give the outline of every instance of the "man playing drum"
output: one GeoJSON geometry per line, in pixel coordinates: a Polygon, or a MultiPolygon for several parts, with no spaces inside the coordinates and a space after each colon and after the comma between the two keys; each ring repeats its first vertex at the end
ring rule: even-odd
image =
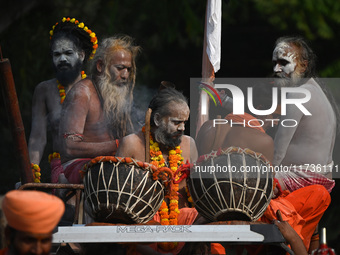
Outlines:
{"type": "MultiPolygon", "coordinates": [[[[321,82],[317,81],[315,73],[315,62],[316,56],[305,40],[299,37],[282,37],[277,40],[275,44],[275,48],[273,52],[274,76],[279,78],[278,82],[281,86],[296,87],[302,88],[308,90],[311,96],[310,100],[302,105],[311,113],[311,116],[305,115],[294,105],[287,105],[287,114],[281,117],[282,121],[292,119],[298,123],[295,127],[289,127],[279,126],[278,130],[275,136],[275,150],[273,164],[276,165],[290,166],[290,172],[279,172],[277,176],[283,189],[287,189],[292,191],[302,187],[314,184],[319,184],[324,186],[330,193],[335,183],[332,179],[332,170],[333,166],[332,155],[336,136],[337,122],[339,112],[334,100],[330,92],[321,82]]],[[[291,100],[297,97],[298,93],[288,93],[287,98],[291,100]]]]}
{"type": "MultiPolygon", "coordinates": [[[[54,153],[49,156],[52,169],[52,183],[58,182],[58,175],[54,171],[55,166],[61,165],[59,154],[62,140],[59,136],[59,125],[62,106],[65,97],[73,86],[76,83],[87,75],[81,70],[85,67],[87,60],[92,58],[97,48],[97,39],[94,33],[81,22],[75,19],[64,18],[54,26],[50,32],[50,40],[51,38],[50,49],[54,71],[55,69],[56,78],[42,82],[36,86],[33,96],[32,107],[32,126],[28,146],[31,164],[35,164],[36,170],[41,161],[47,141],[47,130],[50,128],[52,136],[53,149],[54,153]]],[[[37,183],[40,178],[36,178],[37,183]]]]}
{"type": "MultiPolygon", "coordinates": [[[[168,166],[174,173],[184,162],[195,162],[197,158],[197,151],[195,143],[191,137],[184,135],[185,125],[189,117],[189,109],[187,101],[183,94],[172,88],[163,88],[157,93],[150,102],[149,107],[152,111],[150,121],[150,151],[151,163],[159,167],[168,166]]],[[[164,201],[154,219],[163,225],[189,225],[193,224],[197,217],[198,213],[195,208],[189,208],[189,204],[185,179],[178,184],[174,184],[173,192],[170,195],[169,201],[164,201]]],[[[145,160],[146,156],[146,150],[145,129],[141,131],[124,137],[117,152],[117,156],[130,157],[139,160],[145,160]]],[[[180,252],[185,243],[159,243],[158,248],[154,246],[155,250],[171,251],[173,255],[180,252]]]]}
{"type": "MultiPolygon", "coordinates": [[[[243,115],[236,115],[230,114],[226,116],[226,119],[239,123],[244,119],[246,124],[251,120],[251,125],[235,125],[231,127],[228,123],[223,125],[217,125],[213,128],[213,121],[207,121],[201,128],[198,134],[196,141],[198,147],[199,155],[209,153],[213,150],[223,149],[232,146],[248,148],[264,155],[269,160],[273,160],[274,144],[272,138],[264,132],[271,126],[265,124],[265,119],[276,119],[278,115],[278,111],[269,116],[252,116],[250,111],[246,110],[249,112],[243,115]],[[259,122],[264,123],[262,126],[259,122]]],[[[275,192],[277,197],[271,201],[263,216],[260,220],[269,223],[276,218],[276,210],[282,211],[283,220],[288,222],[300,236],[307,250],[308,250],[313,233],[317,225],[323,214],[330,204],[330,196],[326,189],[320,185],[313,185],[291,192],[282,190],[278,183],[275,192]]],[[[269,109],[272,104],[271,87],[266,84],[254,87],[254,107],[258,109],[269,109]]]]}
{"type": "Polygon", "coordinates": [[[118,146],[118,139],[132,132],[133,129],[130,117],[130,112],[133,96],[133,91],[135,83],[136,69],[135,58],[139,51],[139,47],[134,45],[132,38],[128,36],[122,36],[118,37],[111,37],[103,40],[92,63],[92,79],[84,79],[75,85],[69,93],[63,105],[59,135],[63,137],[62,144],[61,156],[63,167],[59,169],[60,173],[64,173],[69,183],[80,183],[81,181],[79,172],[85,163],[97,156],[105,156],[114,155],[118,146]]]}

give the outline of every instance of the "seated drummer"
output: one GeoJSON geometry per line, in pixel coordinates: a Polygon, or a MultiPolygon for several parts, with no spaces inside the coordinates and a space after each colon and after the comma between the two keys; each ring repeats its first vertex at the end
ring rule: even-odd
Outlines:
{"type": "MultiPolygon", "coordinates": [[[[197,136],[196,142],[199,155],[208,154],[213,150],[224,149],[233,146],[244,148],[248,148],[256,152],[262,153],[269,161],[273,161],[274,146],[273,139],[265,133],[272,126],[272,123],[277,125],[278,121],[278,110],[271,115],[263,116],[252,116],[247,106],[245,115],[237,115],[229,114],[224,118],[228,120],[228,123],[213,127],[213,121],[209,120],[203,124],[197,136]],[[241,124],[230,126],[230,121],[240,123],[245,122],[245,125],[241,124]],[[265,121],[269,119],[273,121],[265,121]]],[[[274,192],[277,197],[271,201],[263,216],[260,220],[269,223],[276,219],[276,212],[278,209],[282,212],[283,220],[288,222],[300,236],[307,250],[309,249],[312,236],[323,214],[330,204],[330,196],[326,189],[320,185],[312,185],[292,192],[287,191],[281,192],[276,188],[274,192]]],[[[253,89],[254,108],[259,110],[264,109],[270,109],[272,105],[272,86],[265,84],[255,85],[253,89]]]]}
{"type": "MultiPolygon", "coordinates": [[[[152,110],[150,122],[150,153],[151,163],[159,167],[164,166],[168,166],[174,173],[182,163],[190,162],[195,162],[197,158],[197,152],[195,142],[191,137],[184,135],[185,124],[188,120],[190,111],[188,105],[187,100],[182,93],[171,87],[167,87],[159,90],[150,102],[149,107],[152,110]],[[157,156],[153,155],[158,151],[162,153],[157,156]]],[[[188,199],[185,179],[173,188],[174,194],[172,191],[169,199],[165,200],[154,219],[164,225],[190,225],[194,223],[197,218],[199,212],[194,208],[189,208],[189,204],[188,199]],[[178,194],[175,190],[178,189],[178,194]]],[[[137,133],[126,136],[122,140],[116,155],[123,157],[131,157],[137,160],[145,161],[146,155],[146,145],[144,129],[137,133]]],[[[154,245],[154,249],[160,251],[169,251],[173,254],[180,252],[185,243],[159,243],[158,246],[154,245]]]]}
{"type": "Polygon", "coordinates": [[[133,131],[132,123],[130,117],[130,111],[132,103],[136,70],[135,59],[139,50],[139,46],[135,46],[131,37],[127,36],[121,36],[107,38],[102,41],[92,62],[92,79],[86,78],[75,84],[68,94],[63,104],[59,135],[63,138],[61,154],[62,168],[59,169],[60,173],[64,173],[69,183],[78,184],[81,180],[79,172],[88,161],[97,156],[111,156],[115,154],[118,146],[118,140],[133,131]]]}

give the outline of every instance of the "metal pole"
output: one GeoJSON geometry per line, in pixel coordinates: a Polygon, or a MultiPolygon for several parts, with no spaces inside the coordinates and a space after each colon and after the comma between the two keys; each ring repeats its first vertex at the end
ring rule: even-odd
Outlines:
{"type": "Polygon", "coordinates": [[[21,180],[22,184],[33,182],[33,176],[31,168],[26,140],[25,133],[20,111],[13,77],[10,62],[8,59],[3,59],[1,53],[0,67],[0,83],[5,104],[8,116],[14,142],[15,152],[19,164],[21,180]]]}

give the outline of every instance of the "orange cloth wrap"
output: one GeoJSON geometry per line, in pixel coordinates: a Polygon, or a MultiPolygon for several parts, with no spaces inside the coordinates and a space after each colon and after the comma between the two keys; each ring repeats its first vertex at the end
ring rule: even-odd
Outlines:
{"type": "Polygon", "coordinates": [[[321,185],[312,185],[294,191],[294,192],[285,191],[278,198],[272,199],[266,211],[260,220],[269,223],[274,219],[276,219],[276,212],[279,208],[282,214],[283,220],[288,222],[301,237],[307,250],[309,249],[310,240],[322,216],[328,207],[331,201],[331,198],[327,190],[321,185]]]}
{"type": "Polygon", "coordinates": [[[40,191],[14,190],[7,193],[3,199],[2,208],[7,220],[9,226],[19,231],[40,234],[44,234],[52,232],[52,231],[58,223],[64,213],[65,207],[63,201],[57,197],[40,191]]]}

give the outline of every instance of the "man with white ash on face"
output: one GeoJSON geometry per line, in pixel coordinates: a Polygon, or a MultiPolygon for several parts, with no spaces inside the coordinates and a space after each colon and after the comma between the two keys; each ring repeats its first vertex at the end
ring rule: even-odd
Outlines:
{"type": "MultiPolygon", "coordinates": [[[[290,119],[297,121],[295,127],[285,127],[280,125],[276,134],[274,142],[275,146],[273,165],[289,166],[289,172],[278,172],[276,176],[279,180],[283,190],[287,189],[291,191],[313,184],[318,184],[323,185],[330,193],[335,183],[332,179],[332,172],[333,164],[332,155],[336,136],[337,124],[337,119],[339,115],[339,111],[329,90],[322,83],[317,80],[315,73],[315,64],[316,56],[305,40],[299,37],[282,37],[276,41],[272,59],[274,67],[274,76],[278,78],[276,81],[280,86],[287,87],[295,87],[302,88],[310,92],[311,97],[309,101],[303,104],[303,105],[311,115],[306,115],[293,104],[288,104],[286,114],[281,116],[281,122],[290,119]]],[[[287,93],[287,99],[297,99],[301,98],[301,93],[287,93]]]]}
{"type": "Polygon", "coordinates": [[[69,93],[64,103],[60,125],[59,135],[63,137],[61,156],[63,167],[62,171],[69,183],[80,183],[81,180],[79,172],[88,161],[97,156],[111,156],[115,154],[119,144],[119,139],[132,132],[133,128],[130,116],[130,112],[133,96],[133,91],[135,83],[136,69],[135,59],[139,51],[139,47],[134,45],[132,38],[128,36],[120,36],[104,39],[99,47],[92,64],[92,79],[84,79],[75,85],[69,93]]]}

